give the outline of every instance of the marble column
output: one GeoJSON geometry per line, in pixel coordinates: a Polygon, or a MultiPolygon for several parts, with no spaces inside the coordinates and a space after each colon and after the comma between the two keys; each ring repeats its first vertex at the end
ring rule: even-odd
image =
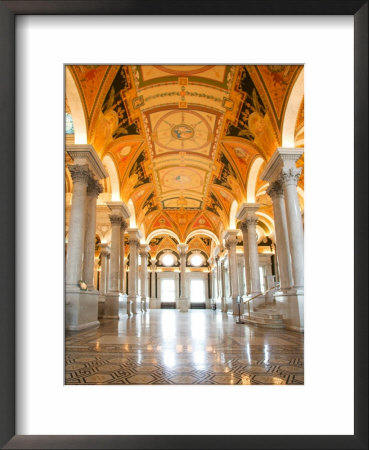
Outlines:
{"type": "Polygon", "coordinates": [[[120,231],[120,271],[119,284],[120,292],[125,295],[125,249],[124,238],[124,234],[128,226],[127,222],[123,219],[121,224],[120,231]]]}
{"type": "MultiPolygon", "coordinates": [[[[229,269],[230,281],[230,294],[232,305],[232,309],[233,315],[238,315],[239,311],[238,301],[239,297],[238,273],[237,266],[237,256],[236,251],[238,230],[227,230],[224,234],[225,241],[228,252],[229,269]]],[[[240,306],[241,310],[241,315],[243,312],[243,302],[240,306]]]]}
{"type": "Polygon", "coordinates": [[[221,283],[222,288],[221,299],[221,312],[227,313],[227,302],[226,283],[226,275],[225,262],[224,255],[220,261],[221,283]]]}
{"type": "Polygon", "coordinates": [[[142,312],[146,312],[148,308],[148,252],[151,248],[146,244],[140,244],[141,267],[141,272],[140,270],[141,278],[141,306],[142,312]]]}
{"type": "Polygon", "coordinates": [[[101,269],[100,274],[99,297],[99,317],[103,317],[104,313],[105,301],[105,295],[107,291],[108,281],[108,263],[109,265],[108,258],[110,253],[110,249],[107,243],[103,243],[98,244],[100,252],[100,267],[101,269]]]}
{"type": "Polygon", "coordinates": [[[279,180],[271,183],[267,191],[267,193],[273,201],[273,207],[275,228],[276,254],[278,261],[278,265],[281,288],[281,290],[285,290],[293,286],[292,270],[289,243],[287,224],[286,212],[284,198],[283,188],[279,180]]]}
{"type": "Polygon", "coordinates": [[[95,248],[96,226],[96,202],[97,198],[103,189],[98,181],[90,178],[88,184],[87,191],[86,214],[86,225],[84,245],[83,270],[82,278],[86,283],[89,290],[94,290],[93,277],[94,279],[94,268],[95,248]]]}
{"type": "Polygon", "coordinates": [[[247,213],[246,218],[246,223],[248,230],[248,236],[249,258],[250,269],[251,287],[251,293],[253,296],[261,293],[260,280],[259,264],[258,249],[257,240],[256,225],[258,221],[255,211],[259,207],[257,206],[253,208],[251,206],[247,213]]]}
{"type": "Polygon", "coordinates": [[[250,295],[251,293],[251,279],[250,270],[249,257],[248,236],[248,231],[246,222],[242,222],[241,225],[241,229],[243,237],[243,248],[244,252],[245,268],[246,291],[246,295],[250,295]]]}
{"type": "Polygon", "coordinates": [[[136,314],[141,313],[141,299],[138,293],[138,250],[140,243],[141,234],[139,230],[134,228],[127,228],[130,251],[129,270],[128,287],[127,308],[131,313],[136,314]]]}
{"type": "Polygon", "coordinates": [[[181,285],[181,290],[179,304],[180,308],[180,312],[188,312],[188,308],[189,308],[187,295],[186,288],[186,253],[188,249],[188,245],[186,244],[178,244],[177,248],[178,248],[180,259],[180,263],[181,285]]]}
{"type": "Polygon", "coordinates": [[[104,318],[115,319],[119,319],[119,300],[120,302],[119,294],[120,294],[119,290],[120,262],[120,229],[122,221],[122,216],[117,214],[111,213],[109,217],[112,229],[111,234],[111,242],[110,263],[108,292],[106,295],[104,318]]]}
{"type": "Polygon", "coordinates": [[[88,185],[108,176],[107,172],[93,146],[88,144],[78,145],[66,145],[66,152],[74,163],[68,165],[73,182],[73,191],[71,208],[68,227],[69,235],[66,259],[65,322],[66,330],[81,330],[99,325],[98,316],[98,292],[93,289],[93,255],[95,240],[95,234],[94,223],[90,224],[87,216],[94,215],[93,206],[89,204],[88,185]],[[87,275],[88,290],[81,289],[79,282],[87,275]]]}
{"type": "Polygon", "coordinates": [[[100,252],[100,259],[101,257],[100,265],[101,269],[100,274],[100,281],[99,292],[101,297],[105,299],[105,295],[107,291],[108,277],[107,279],[108,269],[108,257],[110,253],[110,249],[108,245],[109,244],[103,243],[98,244],[98,245],[100,252]]]}
{"type": "Polygon", "coordinates": [[[292,264],[292,268],[294,287],[298,291],[303,290],[304,284],[304,239],[302,221],[297,191],[297,185],[301,172],[302,168],[283,168],[280,177],[280,181],[283,187],[286,209],[288,232],[289,242],[292,264]]]}
{"type": "Polygon", "coordinates": [[[87,197],[87,191],[88,183],[91,177],[88,165],[70,165],[69,168],[73,182],[72,204],[69,222],[69,227],[68,242],[66,264],[66,284],[68,290],[80,291],[79,282],[82,278],[82,268],[85,232],[85,217],[87,197]]]}
{"type": "MultiPolygon", "coordinates": [[[[273,183],[277,182],[282,186],[284,199],[287,225],[289,250],[291,258],[291,262],[293,286],[289,289],[282,290],[274,295],[277,311],[283,315],[286,328],[295,331],[304,331],[304,245],[302,221],[297,192],[297,185],[301,172],[301,168],[296,168],[296,162],[300,159],[303,154],[304,150],[300,148],[277,148],[260,175],[261,179],[269,182],[272,189],[273,183]]],[[[278,261],[280,277],[285,267],[282,267],[282,261],[278,261]]],[[[277,241],[276,245],[278,258],[279,258],[279,244],[278,237],[276,236],[277,241]]]]}
{"type": "Polygon", "coordinates": [[[156,309],[160,307],[157,303],[156,284],[156,260],[155,258],[151,258],[150,262],[151,266],[151,290],[150,305],[150,309],[156,309]]]}

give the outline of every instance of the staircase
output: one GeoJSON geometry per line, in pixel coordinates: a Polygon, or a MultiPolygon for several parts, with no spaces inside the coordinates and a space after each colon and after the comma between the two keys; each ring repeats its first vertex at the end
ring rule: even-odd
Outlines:
{"type": "Polygon", "coordinates": [[[276,329],[284,329],[285,325],[283,319],[283,315],[277,312],[276,307],[272,304],[268,304],[264,305],[261,305],[250,312],[250,319],[248,313],[241,315],[241,323],[252,325],[265,328],[276,329]]]}

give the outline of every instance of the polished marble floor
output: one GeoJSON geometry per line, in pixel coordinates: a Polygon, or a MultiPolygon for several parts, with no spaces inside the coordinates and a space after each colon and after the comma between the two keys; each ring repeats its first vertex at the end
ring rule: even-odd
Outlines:
{"type": "Polygon", "coordinates": [[[211,310],[191,310],[187,313],[181,313],[176,310],[152,310],[144,314],[118,320],[102,320],[99,328],[78,332],[68,332],[66,336],[66,351],[65,384],[106,384],[115,385],[154,384],[249,385],[281,384],[300,385],[304,383],[304,335],[293,331],[263,329],[247,325],[238,325],[234,316],[211,310]]]}

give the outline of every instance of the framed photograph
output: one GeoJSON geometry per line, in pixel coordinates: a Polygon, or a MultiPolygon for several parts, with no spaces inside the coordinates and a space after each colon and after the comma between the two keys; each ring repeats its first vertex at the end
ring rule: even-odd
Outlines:
{"type": "Polygon", "coordinates": [[[1,225],[5,250],[1,264],[1,369],[0,444],[9,448],[367,448],[367,303],[363,301],[367,288],[367,117],[368,6],[366,1],[319,2],[232,2],[228,4],[181,4],[67,1],[4,1],[0,3],[1,61],[0,75],[3,206],[1,225]]]}

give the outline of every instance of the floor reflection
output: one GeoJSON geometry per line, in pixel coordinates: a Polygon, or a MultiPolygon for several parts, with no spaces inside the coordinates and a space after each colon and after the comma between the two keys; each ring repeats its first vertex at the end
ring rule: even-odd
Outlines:
{"type": "Polygon", "coordinates": [[[186,313],[181,313],[175,310],[152,310],[148,313],[118,320],[102,320],[100,328],[74,333],[66,333],[66,361],[65,384],[218,384],[241,385],[268,384],[304,384],[303,347],[303,334],[282,330],[266,330],[246,325],[237,325],[233,316],[210,310],[193,310],[186,313]]]}

